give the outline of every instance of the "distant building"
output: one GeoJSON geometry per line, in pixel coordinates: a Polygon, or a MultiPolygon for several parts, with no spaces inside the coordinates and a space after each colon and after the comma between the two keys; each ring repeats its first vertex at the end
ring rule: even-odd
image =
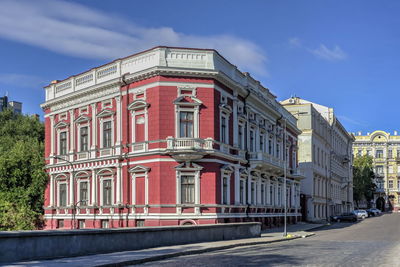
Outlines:
{"type": "Polygon", "coordinates": [[[363,155],[368,155],[373,157],[373,161],[375,174],[375,181],[376,187],[374,195],[373,205],[382,210],[393,209],[396,211],[400,210],[400,136],[397,135],[397,131],[395,131],[393,135],[384,131],[378,131],[380,130],[364,135],[360,132],[355,136],[356,140],[353,146],[353,153],[354,157],[359,157],[363,155]]]}
{"type": "Polygon", "coordinates": [[[5,109],[10,108],[16,113],[21,114],[22,112],[22,104],[21,102],[13,101],[8,102],[8,96],[6,95],[7,96],[0,97],[0,111],[4,111],[5,109]]]}
{"type": "Polygon", "coordinates": [[[334,114],[333,109],[297,97],[293,97],[281,102],[287,110],[293,114],[298,119],[297,124],[302,133],[299,137],[299,149],[298,156],[299,168],[304,172],[306,179],[302,181],[301,185],[302,201],[301,205],[306,218],[311,221],[315,220],[328,219],[329,216],[351,211],[353,208],[353,186],[352,163],[352,144],[354,140],[354,136],[348,133],[334,114]]]}

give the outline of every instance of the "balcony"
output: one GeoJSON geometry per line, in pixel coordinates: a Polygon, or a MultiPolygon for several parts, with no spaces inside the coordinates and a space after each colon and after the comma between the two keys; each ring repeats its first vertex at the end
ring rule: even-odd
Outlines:
{"type": "Polygon", "coordinates": [[[261,167],[272,167],[282,169],[284,168],[284,161],[280,159],[276,158],[272,156],[267,153],[261,152],[250,152],[249,154],[251,163],[258,164],[256,165],[261,165],[261,167]]]}
{"type": "Polygon", "coordinates": [[[89,152],[85,151],[83,152],[78,152],[77,155],[76,159],[79,160],[88,159],[89,157],[89,152]]]}
{"type": "Polygon", "coordinates": [[[188,138],[179,138],[167,137],[167,153],[171,155],[174,159],[179,160],[195,160],[200,159],[206,155],[208,150],[213,150],[213,143],[212,139],[188,138]]]}
{"type": "Polygon", "coordinates": [[[390,187],[389,192],[400,192],[400,188],[391,188],[390,187]]]}

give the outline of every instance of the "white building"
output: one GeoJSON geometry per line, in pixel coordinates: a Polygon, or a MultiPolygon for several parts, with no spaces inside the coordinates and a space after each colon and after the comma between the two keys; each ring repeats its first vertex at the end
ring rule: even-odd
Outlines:
{"type": "Polygon", "coordinates": [[[303,198],[302,201],[303,215],[307,220],[311,221],[327,219],[332,215],[353,210],[353,188],[352,165],[352,144],[355,137],[348,133],[334,114],[333,109],[295,97],[291,98],[281,102],[285,107],[289,111],[298,119],[298,128],[303,132],[299,137],[299,167],[305,175],[306,179],[302,181],[301,189],[303,198]]]}

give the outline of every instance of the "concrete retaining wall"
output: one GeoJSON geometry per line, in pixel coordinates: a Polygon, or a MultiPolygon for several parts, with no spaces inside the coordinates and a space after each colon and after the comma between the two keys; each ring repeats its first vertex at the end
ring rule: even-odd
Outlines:
{"type": "Polygon", "coordinates": [[[31,231],[7,232],[0,232],[0,262],[11,262],[40,259],[46,259],[105,253],[120,251],[135,250],[154,247],[213,241],[238,239],[243,238],[259,237],[261,234],[261,223],[233,223],[229,224],[186,226],[151,227],[137,228],[101,229],[63,230],[31,231]]]}

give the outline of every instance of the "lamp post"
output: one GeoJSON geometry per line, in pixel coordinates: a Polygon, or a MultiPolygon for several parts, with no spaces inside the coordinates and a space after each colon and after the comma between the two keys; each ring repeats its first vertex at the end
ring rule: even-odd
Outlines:
{"type": "Polygon", "coordinates": [[[76,229],[75,219],[76,207],[76,206],[78,203],[79,202],[75,203],[75,170],[72,163],[68,160],[58,156],[51,156],[52,158],[64,161],[68,163],[71,167],[72,171],[72,194],[73,198],[72,201],[73,205],[72,218],[72,225],[73,229],[76,229]]]}

